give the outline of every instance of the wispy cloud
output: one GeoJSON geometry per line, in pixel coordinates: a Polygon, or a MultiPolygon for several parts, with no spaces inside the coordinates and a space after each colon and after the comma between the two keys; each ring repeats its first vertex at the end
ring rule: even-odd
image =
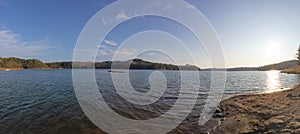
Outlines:
{"type": "Polygon", "coordinates": [[[101,16],[101,17],[102,22],[105,26],[107,23],[103,16],[101,16]]]}
{"type": "Polygon", "coordinates": [[[126,12],[125,11],[121,11],[116,17],[116,19],[130,19],[130,17],[126,15],[126,12]]]}
{"type": "Polygon", "coordinates": [[[13,56],[22,57],[31,56],[42,55],[45,50],[49,49],[50,42],[49,42],[48,38],[42,40],[34,41],[26,41],[22,40],[20,35],[13,32],[9,30],[0,30],[0,56],[4,56],[9,57],[13,56]]]}
{"type": "Polygon", "coordinates": [[[116,46],[118,44],[114,41],[110,40],[104,40],[105,43],[109,45],[116,46]]]}
{"type": "MultiPolygon", "coordinates": [[[[177,2],[172,1],[168,0],[159,0],[155,1],[148,1],[149,3],[144,5],[147,5],[144,8],[145,11],[152,10],[159,10],[164,9],[162,10],[167,10],[172,9],[170,10],[178,9],[176,10],[192,9],[198,9],[193,5],[189,4],[185,2],[183,2],[187,4],[183,4],[182,7],[180,5],[179,7],[177,6],[176,5],[177,2]]],[[[186,0],[182,0],[180,1],[184,1],[186,0]]]]}

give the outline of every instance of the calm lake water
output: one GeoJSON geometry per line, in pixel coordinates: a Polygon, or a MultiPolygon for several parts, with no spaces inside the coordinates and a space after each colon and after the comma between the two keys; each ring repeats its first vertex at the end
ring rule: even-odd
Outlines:
{"type": "MultiPolygon", "coordinates": [[[[101,133],[101,130],[91,123],[82,111],[77,100],[74,90],[72,80],[72,70],[22,70],[18,71],[0,71],[0,134],[13,133],[101,133]]],[[[96,76],[98,87],[105,100],[113,110],[123,116],[138,120],[145,120],[157,117],[169,110],[176,101],[176,97],[180,88],[180,75],[178,71],[160,71],[165,75],[167,82],[167,90],[158,101],[153,104],[143,107],[126,102],[118,96],[111,80],[110,73],[105,70],[96,70],[96,76]]],[[[268,92],[272,92],[285,89],[297,84],[300,80],[300,76],[292,74],[283,74],[276,71],[258,72],[260,71],[252,71],[250,72],[227,72],[227,80],[225,90],[224,98],[228,97],[235,94],[242,94],[268,92]]],[[[203,106],[206,98],[205,92],[207,93],[211,83],[210,78],[210,72],[200,72],[200,80],[201,86],[198,99],[192,112],[180,126],[172,133],[188,131],[192,129],[199,128],[197,121],[199,117],[199,112],[203,106]]],[[[153,71],[137,70],[133,70],[125,73],[129,73],[131,85],[137,92],[148,92],[150,88],[148,80],[153,71]]],[[[85,72],[90,70],[81,70],[85,72]]]]}

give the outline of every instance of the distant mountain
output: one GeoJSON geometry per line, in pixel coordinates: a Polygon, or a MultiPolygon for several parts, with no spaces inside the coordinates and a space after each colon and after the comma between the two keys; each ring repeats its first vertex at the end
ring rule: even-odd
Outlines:
{"type": "Polygon", "coordinates": [[[259,68],[260,71],[275,70],[282,70],[290,68],[298,65],[299,63],[300,62],[296,60],[292,60],[290,61],[286,61],[274,64],[268,65],[267,65],[260,67],[259,68]]]}
{"type": "Polygon", "coordinates": [[[0,56],[0,68],[4,68],[11,69],[11,68],[18,69],[41,69],[50,68],[47,65],[39,60],[35,59],[29,59],[27,60],[14,57],[8,58],[1,58],[0,56]]]}

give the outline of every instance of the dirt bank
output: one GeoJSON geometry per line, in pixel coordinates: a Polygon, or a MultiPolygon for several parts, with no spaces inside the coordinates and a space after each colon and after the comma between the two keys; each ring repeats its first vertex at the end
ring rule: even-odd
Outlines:
{"type": "Polygon", "coordinates": [[[220,104],[219,111],[216,112],[217,117],[221,120],[221,125],[217,126],[213,133],[231,134],[234,133],[269,133],[267,134],[275,133],[273,134],[282,133],[300,133],[300,85],[297,85],[289,90],[278,92],[266,94],[244,95],[235,96],[226,100],[223,100],[220,104]]]}

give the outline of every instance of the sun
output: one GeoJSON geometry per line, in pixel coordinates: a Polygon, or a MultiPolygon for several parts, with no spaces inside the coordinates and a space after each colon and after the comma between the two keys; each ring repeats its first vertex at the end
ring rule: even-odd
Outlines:
{"type": "Polygon", "coordinates": [[[272,55],[278,54],[278,53],[280,49],[280,44],[278,40],[269,40],[267,44],[266,45],[266,50],[267,54],[272,55]]]}

